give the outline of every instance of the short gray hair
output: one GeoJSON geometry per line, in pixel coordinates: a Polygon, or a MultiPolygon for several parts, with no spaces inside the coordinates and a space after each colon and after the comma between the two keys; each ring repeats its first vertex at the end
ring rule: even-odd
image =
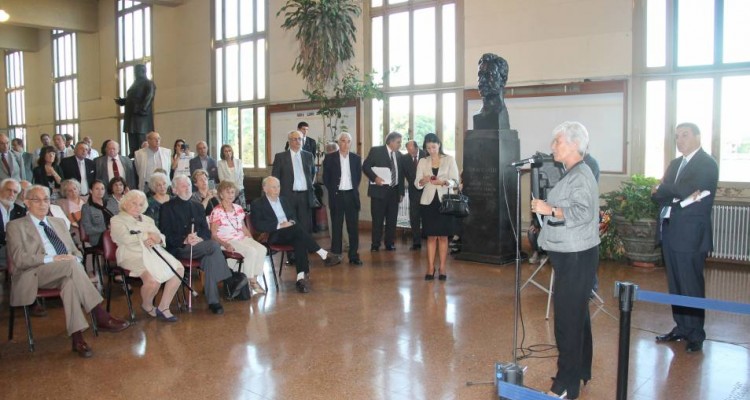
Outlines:
{"type": "Polygon", "coordinates": [[[172,179],[173,186],[178,186],[179,183],[183,181],[185,181],[189,183],[187,184],[191,184],[191,178],[185,175],[177,175],[172,179]]]}
{"type": "Polygon", "coordinates": [[[351,134],[347,132],[344,131],[339,134],[336,140],[337,142],[343,137],[348,137],[348,138],[350,141],[353,140],[351,134]]]}
{"type": "Polygon", "coordinates": [[[26,200],[30,200],[33,192],[42,191],[48,198],[50,194],[49,188],[45,186],[41,185],[32,185],[25,190],[24,195],[24,199],[26,200]]]}
{"type": "Polygon", "coordinates": [[[18,185],[19,189],[21,187],[20,182],[15,179],[11,178],[7,178],[0,181],[0,189],[5,188],[5,186],[12,182],[13,183],[17,185],[18,185]]]}
{"type": "Polygon", "coordinates": [[[150,186],[154,186],[157,182],[161,182],[165,183],[168,188],[170,185],[170,181],[167,175],[163,173],[159,172],[154,172],[149,179],[149,182],[150,186]]]}
{"type": "Polygon", "coordinates": [[[388,144],[393,141],[396,140],[402,139],[402,134],[399,133],[394,131],[395,132],[391,132],[386,136],[385,141],[385,143],[388,144]]]}
{"type": "Polygon", "coordinates": [[[584,125],[576,121],[565,121],[553,129],[553,135],[556,135],[561,132],[565,138],[569,143],[576,144],[578,152],[581,156],[585,155],[588,149],[589,141],[589,134],[584,125]]]}
{"type": "Polygon", "coordinates": [[[80,183],[76,180],[72,179],[67,179],[62,182],[60,187],[60,191],[63,195],[64,198],[67,198],[67,190],[72,186],[78,189],[80,195],[80,193],[82,188],[80,183]]]}
{"type": "Polygon", "coordinates": [[[124,194],[120,202],[119,206],[119,210],[127,212],[126,208],[135,200],[143,200],[143,207],[138,211],[142,214],[148,209],[148,205],[146,196],[143,191],[137,190],[131,190],[124,194]]]}

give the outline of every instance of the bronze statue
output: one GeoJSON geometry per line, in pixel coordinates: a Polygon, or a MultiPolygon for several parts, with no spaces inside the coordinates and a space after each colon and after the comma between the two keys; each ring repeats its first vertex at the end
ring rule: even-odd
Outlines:
{"type": "Polygon", "coordinates": [[[135,151],[139,150],[141,145],[146,139],[146,135],[154,130],[153,104],[156,88],[153,82],[146,77],[146,66],[142,64],[136,64],[134,70],[135,80],[127,91],[126,98],[118,98],[114,101],[121,106],[125,106],[125,110],[123,124],[123,132],[128,133],[128,142],[130,153],[129,157],[134,157],[135,151]]]}
{"type": "Polygon", "coordinates": [[[504,102],[504,88],[507,81],[509,69],[507,61],[501,57],[491,53],[486,53],[479,59],[478,78],[478,88],[483,100],[483,106],[479,113],[474,116],[474,129],[509,129],[509,119],[507,109],[504,102]]]}

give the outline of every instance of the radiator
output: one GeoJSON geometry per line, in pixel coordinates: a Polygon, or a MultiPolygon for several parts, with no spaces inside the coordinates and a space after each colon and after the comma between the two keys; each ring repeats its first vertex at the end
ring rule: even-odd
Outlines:
{"type": "Polygon", "coordinates": [[[732,205],[714,204],[713,209],[713,251],[709,253],[709,257],[720,260],[724,260],[746,262],[750,262],[750,205],[746,204],[742,205],[736,204],[732,205]]]}

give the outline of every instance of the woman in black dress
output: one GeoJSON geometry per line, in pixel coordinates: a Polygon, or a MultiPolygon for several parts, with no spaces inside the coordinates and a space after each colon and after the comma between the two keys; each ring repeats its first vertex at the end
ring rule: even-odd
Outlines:
{"type": "Polygon", "coordinates": [[[56,200],[59,196],[59,189],[63,174],[61,169],[56,161],[57,153],[54,147],[50,146],[45,146],[40,151],[40,155],[37,162],[38,165],[32,170],[33,179],[33,183],[48,187],[50,190],[50,196],[51,200],[56,200]]]}
{"type": "Polygon", "coordinates": [[[436,134],[430,133],[424,137],[423,149],[428,153],[427,157],[421,159],[418,164],[414,183],[416,187],[423,190],[420,201],[423,227],[422,233],[427,239],[427,247],[428,265],[425,280],[433,280],[435,271],[435,254],[437,250],[440,262],[439,269],[439,280],[443,281],[447,280],[446,269],[446,263],[448,252],[448,237],[454,235],[455,223],[453,216],[441,214],[439,211],[442,195],[447,194],[451,188],[458,187],[459,173],[455,159],[451,156],[444,154],[440,140],[436,134]]]}

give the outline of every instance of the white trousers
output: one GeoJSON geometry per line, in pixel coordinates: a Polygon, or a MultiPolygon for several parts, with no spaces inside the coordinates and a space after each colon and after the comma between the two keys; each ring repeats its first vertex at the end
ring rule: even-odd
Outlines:
{"type": "MultiPolygon", "coordinates": [[[[253,278],[262,274],[266,257],[267,251],[266,247],[248,236],[240,240],[231,240],[230,244],[234,247],[235,251],[243,255],[244,259],[243,268],[243,273],[249,278],[253,278]]],[[[236,272],[238,263],[229,263],[229,267],[236,272]]]]}

